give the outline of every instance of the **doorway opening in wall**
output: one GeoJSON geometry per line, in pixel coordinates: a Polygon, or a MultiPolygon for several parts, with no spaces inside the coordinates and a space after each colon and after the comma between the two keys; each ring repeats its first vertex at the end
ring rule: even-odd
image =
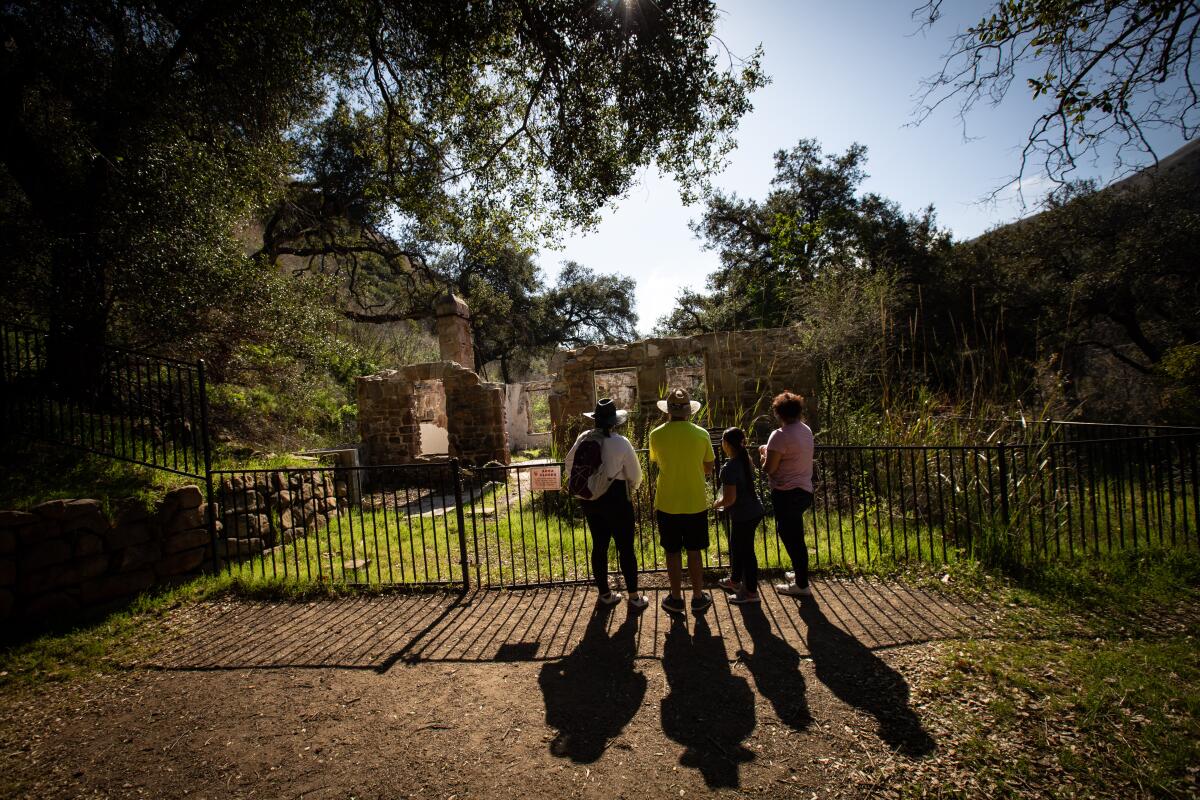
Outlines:
{"type": "MultiPolygon", "coordinates": [[[[686,389],[694,400],[698,401],[707,408],[708,400],[706,393],[706,360],[704,354],[669,355],[664,361],[667,389],[682,388],[686,389]]],[[[706,411],[702,410],[702,414],[707,415],[706,411]]]]}
{"type": "Polygon", "coordinates": [[[419,443],[419,455],[424,456],[449,456],[445,387],[443,381],[438,379],[424,381],[418,381],[414,383],[413,411],[420,428],[419,443]]]}
{"type": "Polygon", "coordinates": [[[636,368],[628,367],[600,370],[593,372],[595,398],[598,400],[604,398],[610,398],[616,403],[617,407],[628,411],[631,416],[638,414],[638,381],[636,368]]]}
{"type": "Polygon", "coordinates": [[[528,433],[534,435],[549,434],[551,430],[551,419],[549,401],[550,389],[529,389],[527,396],[529,405],[528,428],[528,433]]]}

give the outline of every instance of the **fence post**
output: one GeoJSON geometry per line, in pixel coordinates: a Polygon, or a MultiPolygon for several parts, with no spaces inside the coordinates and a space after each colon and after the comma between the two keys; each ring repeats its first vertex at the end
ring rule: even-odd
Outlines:
{"type": "Polygon", "coordinates": [[[999,449],[999,460],[998,464],[999,470],[1001,513],[1002,522],[1007,526],[1010,522],[1009,511],[1009,497],[1008,495],[1009,483],[1007,463],[1004,442],[998,443],[999,449]]]}
{"type": "Polygon", "coordinates": [[[198,387],[200,398],[201,421],[201,437],[206,487],[206,518],[212,552],[212,564],[214,575],[220,571],[220,555],[218,551],[218,540],[216,528],[216,512],[214,504],[211,457],[210,434],[209,430],[206,373],[204,360],[197,360],[198,387]]]}
{"type": "Polygon", "coordinates": [[[460,461],[456,456],[450,460],[451,467],[457,518],[460,555],[460,563],[464,592],[470,590],[465,525],[465,515],[463,505],[463,491],[460,461]]]}

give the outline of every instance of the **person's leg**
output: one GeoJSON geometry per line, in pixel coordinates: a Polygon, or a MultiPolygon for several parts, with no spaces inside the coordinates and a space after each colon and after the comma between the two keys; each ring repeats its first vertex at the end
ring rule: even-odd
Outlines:
{"type": "Polygon", "coordinates": [[[627,504],[614,510],[613,529],[613,535],[619,554],[620,565],[625,581],[626,589],[632,597],[638,590],[638,564],[634,545],[635,533],[635,518],[632,504],[627,504]]]}
{"type": "Polygon", "coordinates": [[[739,583],[743,582],[743,566],[738,549],[735,545],[735,539],[738,522],[725,520],[725,524],[728,532],[728,552],[730,568],[730,580],[735,583],[739,583]]]}
{"type": "Polygon", "coordinates": [[[772,495],[778,536],[784,547],[792,564],[795,575],[796,586],[806,587],[808,582],[808,558],[807,549],[804,543],[803,524],[803,510],[799,491],[773,491],[772,495]]]}
{"type": "Polygon", "coordinates": [[[757,519],[733,523],[733,532],[734,543],[732,552],[736,552],[738,560],[742,565],[742,591],[748,593],[757,593],[758,569],[754,538],[758,523],[757,519]]]}
{"type": "Polygon", "coordinates": [[[688,554],[688,569],[694,603],[704,598],[703,587],[703,552],[709,548],[709,516],[707,511],[687,515],[684,519],[683,544],[688,554]]]}
{"type": "Polygon", "coordinates": [[[701,551],[697,550],[687,550],[687,557],[689,577],[691,585],[693,599],[696,600],[701,598],[703,594],[703,561],[701,551]]]}
{"type": "Polygon", "coordinates": [[[680,551],[666,554],[666,561],[670,591],[670,597],[677,599],[682,599],[682,555],[680,551]]]}
{"type": "Polygon", "coordinates": [[[610,591],[608,573],[608,547],[611,534],[609,522],[607,516],[596,511],[589,510],[585,515],[592,537],[591,560],[594,584],[602,596],[610,591]]]}
{"type": "Polygon", "coordinates": [[[681,554],[682,546],[677,516],[660,511],[657,511],[656,516],[658,522],[660,539],[664,550],[671,598],[682,601],[682,558],[681,554]]]}
{"type": "Polygon", "coordinates": [[[804,530],[804,515],[813,504],[813,495],[802,490],[798,492],[795,527],[794,547],[798,554],[798,560],[793,559],[796,569],[795,582],[798,587],[809,588],[809,576],[808,571],[809,559],[804,530]]]}

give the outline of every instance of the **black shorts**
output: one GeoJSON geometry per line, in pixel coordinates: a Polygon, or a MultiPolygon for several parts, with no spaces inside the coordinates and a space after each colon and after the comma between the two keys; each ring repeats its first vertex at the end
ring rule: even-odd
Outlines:
{"type": "Polygon", "coordinates": [[[660,539],[663,549],[668,553],[677,553],[684,549],[689,550],[705,550],[709,547],[708,528],[708,512],[704,511],[691,514],[675,514],[656,511],[660,539]]]}

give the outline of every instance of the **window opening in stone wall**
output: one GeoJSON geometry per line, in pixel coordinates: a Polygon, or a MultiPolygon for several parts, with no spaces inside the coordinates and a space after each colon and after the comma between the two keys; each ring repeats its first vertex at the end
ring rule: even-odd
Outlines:
{"type": "Polygon", "coordinates": [[[545,389],[529,390],[527,394],[529,405],[528,430],[529,434],[543,434],[551,432],[551,419],[549,401],[550,389],[545,389]]]}
{"type": "Polygon", "coordinates": [[[638,388],[637,370],[633,368],[615,368],[617,369],[596,370],[593,375],[595,395],[596,399],[609,398],[613,399],[618,408],[626,410],[632,415],[638,413],[638,388]]]}
{"type": "Polygon", "coordinates": [[[703,404],[707,404],[706,389],[706,367],[704,355],[700,354],[679,355],[669,356],[664,360],[665,371],[668,390],[679,387],[687,389],[693,400],[697,400],[703,404]]]}
{"type": "Polygon", "coordinates": [[[445,456],[449,454],[445,388],[442,379],[414,382],[413,405],[414,416],[420,427],[419,446],[419,454],[423,456],[445,456]]]}

